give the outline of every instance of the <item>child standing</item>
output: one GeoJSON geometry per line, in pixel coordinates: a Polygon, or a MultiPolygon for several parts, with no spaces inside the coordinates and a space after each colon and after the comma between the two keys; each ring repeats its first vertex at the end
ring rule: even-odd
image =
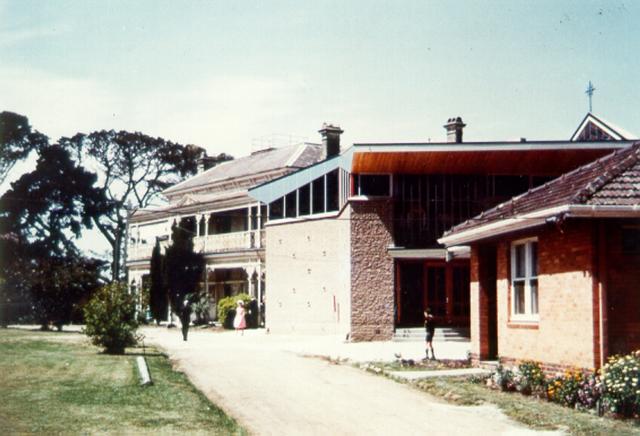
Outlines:
{"type": "Polygon", "coordinates": [[[242,336],[246,327],[246,322],[244,304],[243,300],[238,300],[237,305],[236,312],[233,324],[234,328],[238,331],[241,331],[242,336]]]}
{"type": "Polygon", "coordinates": [[[426,334],[426,347],[425,351],[426,355],[426,359],[429,359],[429,349],[431,352],[431,359],[435,361],[435,356],[433,347],[432,343],[436,325],[434,317],[430,308],[427,308],[424,312],[424,322],[426,334]]]}

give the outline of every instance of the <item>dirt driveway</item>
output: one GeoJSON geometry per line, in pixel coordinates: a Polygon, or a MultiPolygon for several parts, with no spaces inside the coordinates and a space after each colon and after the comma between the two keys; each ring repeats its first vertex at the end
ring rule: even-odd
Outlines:
{"type": "Polygon", "coordinates": [[[297,336],[267,335],[262,331],[249,331],[242,337],[233,332],[215,333],[203,331],[192,331],[188,342],[182,342],[178,329],[148,328],[143,330],[147,343],[153,343],[166,350],[177,365],[204,394],[253,433],[259,435],[410,435],[494,434],[511,435],[537,434],[511,421],[493,406],[463,407],[446,404],[407,386],[362,371],[345,365],[336,365],[320,358],[306,357],[302,354],[327,354],[328,338],[308,338],[297,336]]]}

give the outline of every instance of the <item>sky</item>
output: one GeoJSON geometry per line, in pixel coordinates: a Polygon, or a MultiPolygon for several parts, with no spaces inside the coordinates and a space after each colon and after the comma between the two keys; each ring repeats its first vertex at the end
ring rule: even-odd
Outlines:
{"type": "Polygon", "coordinates": [[[64,1],[0,0],[0,109],[27,115],[33,127],[52,138],[103,129],[140,131],[184,144],[198,144],[213,154],[245,155],[275,133],[320,141],[318,130],[325,121],[344,128],[343,145],[359,142],[445,141],[444,123],[452,116],[461,116],[466,123],[465,140],[568,139],[588,110],[587,85],[591,80],[596,89],[593,99],[593,112],[634,133],[640,133],[638,73],[640,69],[640,2],[634,1],[408,1],[170,1],[148,0],[126,1],[64,1]]]}

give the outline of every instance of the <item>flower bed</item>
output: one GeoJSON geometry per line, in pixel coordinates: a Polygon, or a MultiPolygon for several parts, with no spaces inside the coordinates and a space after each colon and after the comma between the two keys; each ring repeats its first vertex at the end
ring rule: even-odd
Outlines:
{"type": "Polygon", "coordinates": [[[616,416],[637,418],[640,414],[640,350],[627,355],[610,357],[607,364],[596,373],[579,369],[569,370],[550,376],[546,376],[537,362],[525,361],[514,367],[507,368],[500,365],[487,380],[487,386],[504,391],[516,391],[526,395],[533,395],[569,407],[593,412],[601,415],[607,412],[616,416]]]}

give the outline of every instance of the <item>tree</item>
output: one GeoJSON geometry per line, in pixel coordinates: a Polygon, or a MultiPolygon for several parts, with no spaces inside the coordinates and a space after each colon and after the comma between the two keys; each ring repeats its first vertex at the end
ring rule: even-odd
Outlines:
{"type": "Polygon", "coordinates": [[[191,145],[186,146],[159,138],[155,138],[138,132],[131,133],[125,131],[101,130],[88,135],[78,134],[70,138],[63,138],[59,141],[66,147],[76,153],[79,161],[100,173],[100,184],[114,207],[106,214],[94,218],[95,224],[112,247],[112,280],[121,279],[127,214],[133,208],[145,208],[160,195],[161,191],[196,172],[198,159],[206,154],[203,148],[191,145]]]}
{"type": "Polygon", "coordinates": [[[45,135],[33,130],[29,124],[27,117],[11,112],[0,112],[0,184],[3,183],[10,171],[17,162],[24,159],[29,155],[31,151],[38,150],[48,145],[48,139],[45,135]]]}
{"type": "Polygon", "coordinates": [[[102,191],[93,186],[97,177],[75,164],[67,151],[56,145],[41,148],[35,171],[21,176],[0,199],[0,235],[5,235],[2,242],[3,255],[0,264],[1,276],[7,280],[5,287],[14,290],[14,294],[19,294],[24,290],[28,291],[34,306],[35,315],[45,329],[51,321],[59,327],[70,319],[74,305],[98,286],[101,262],[83,257],[75,245],[75,239],[80,237],[83,228],[91,227],[93,218],[109,210],[109,206],[102,191]]]}
{"type": "Polygon", "coordinates": [[[153,250],[150,263],[150,308],[152,316],[158,324],[167,318],[168,302],[168,295],[165,281],[164,262],[164,257],[161,253],[159,242],[157,242],[153,250]]]}
{"type": "MultiPolygon", "coordinates": [[[[196,300],[197,294],[198,284],[201,280],[205,264],[204,254],[193,252],[193,233],[179,225],[174,225],[172,229],[172,243],[167,249],[165,255],[165,268],[167,289],[171,306],[174,313],[182,314],[190,310],[190,303],[196,300]]],[[[187,330],[183,332],[186,341],[187,330]]],[[[188,322],[185,327],[183,320],[183,328],[188,328],[188,322]]]]}
{"type": "Polygon", "coordinates": [[[124,354],[125,348],[136,345],[138,338],[136,331],[138,324],[136,318],[135,297],[127,291],[126,286],[120,283],[115,282],[101,288],[90,300],[84,309],[85,328],[84,333],[91,338],[93,344],[104,347],[107,354],[124,354]]]}

